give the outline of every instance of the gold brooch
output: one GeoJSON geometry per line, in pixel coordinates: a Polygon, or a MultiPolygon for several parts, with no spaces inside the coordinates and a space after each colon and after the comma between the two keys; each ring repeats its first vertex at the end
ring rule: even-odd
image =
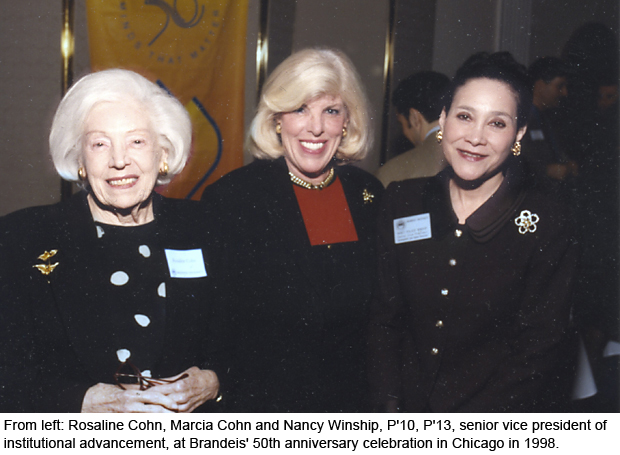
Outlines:
{"type": "Polygon", "coordinates": [[[37,258],[43,261],[47,261],[47,264],[36,264],[32,266],[37,269],[44,275],[49,275],[56,267],[59,263],[50,264],[49,259],[57,254],[58,250],[51,250],[50,252],[46,251],[37,258]]]}
{"type": "Polygon", "coordinates": [[[363,199],[365,204],[368,203],[372,203],[375,196],[366,189],[364,189],[363,192],[363,199]]]}
{"type": "Polygon", "coordinates": [[[520,215],[514,220],[516,225],[519,226],[519,234],[525,234],[528,232],[535,232],[537,228],[536,224],[539,220],[539,216],[536,214],[534,214],[527,210],[523,210],[520,215]]]}

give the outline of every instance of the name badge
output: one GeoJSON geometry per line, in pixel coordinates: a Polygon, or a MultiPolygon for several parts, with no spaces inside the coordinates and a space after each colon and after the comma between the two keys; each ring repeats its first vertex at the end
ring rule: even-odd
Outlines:
{"type": "Polygon", "coordinates": [[[165,253],[171,278],[195,278],[206,277],[207,274],[201,249],[183,250],[177,250],[165,249],[165,253]]]}
{"type": "Polygon", "coordinates": [[[423,214],[400,218],[394,220],[394,240],[395,244],[404,243],[432,238],[431,230],[430,217],[430,213],[423,214]]]}
{"type": "Polygon", "coordinates": [[[540,129],[536,129],[538,130],[531,130],[530,133],[531,139],[534,141],[543,140],[545,139],[543,131],[540,129]]]}

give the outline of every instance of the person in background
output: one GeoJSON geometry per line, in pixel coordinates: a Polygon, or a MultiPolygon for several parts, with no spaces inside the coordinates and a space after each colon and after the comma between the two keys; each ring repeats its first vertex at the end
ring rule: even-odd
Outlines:
{"type": "Polygon", "coordinates": [[[372,395],[376,410],[416,412],[510,412],[563,410],[570,403],[569,390],[572,379],[574,335],[570,324],[571,290],[577,262],[577,245],[574,235],[575,225],[568,208],[546,192],[539,191],[525,173],[520,156],[522,139],[526,132],[532,94],[525,71],[507,52],[474,54],[457,71],[440,117],[437,136],[449,166],[435,177],[408,180],[388,186],[379,217],[379,293],[373,308],[370,340],[372,395]]]}
{"type": "Polygon", "coordinates": [[[556,127],[553,114],[568,93],[567,83],[568,67],[562,60],[554,57],[544,57],[537,60],[530,65],[528,72],[533,88],[533,100],[529,120],[528,131],[523,140],[524,158],[530,166],[532,173],[540,178],[549,178],[557,182],[569,179],[578,175],[578,165],[566,155],[556,127]]]}
{"type": "Polygon", "coordinates": [[[401,125],[403,134],[413,144],[414,148],[390,160],[376,171],[376,175],[386,188],[393,181],[398,181],[413,178],[433,176],[443,169],[446,164],[441,148],[434,138],[434,134],[439,128],[438,122],[443,104],[442,98],[450,83],[449,77],[433,71],[423,71],[413,74],[400,82],[393,94],[392,101],[397,111],[397,119],[401,125]]]}
{"type": "Polygon", "coordinates": [[[232,365],[227,374],[226,411],[255,412],[352,412],[368,410],[366,363],[367,316],[375,282],[375,227],[377,210],[383,187],[371,174],[349,164],[363,159],[370,148],[372,133],[367,99],[358,75],[349,59],[340,51],[328,49],[308,49],[292,54],[274,70],[264,85],[257,112],[249,130],[248,147],[256,160],[243,168],[233,171],[208,187],[202,197],[205,210],[223,229],[222,247],[228,252],[229,275],[226,329],[230,340],[232,365]]]}
{"type": "Polygon", "coordinates": [[[587,23],[574,30],[563,48],[562,57],[570,65],[569,92],[563,117],[561,134],[569,147],[569,152],[579,163],[579,176],[575,185],[576,220],[580,230],[583,245],[575,297],[577,303],[574,314],[593,371],[598,393],[592,397],[574,402],[576,409],[585,412],[618,412],[620,400],[620,371],[618,357],[613,354],[613,348],[620,342],[619,269],[619,241],[620,221],[618,212],[620,189],[620,162],[618,104],[614,99],[617,92],[620,51],[617,32],[603,23],[587,23]]]}
{"type": "Polygon", "coordinates": [[[165,184],[183,169],[189,155],[191,140],[191,122],[182,104],[157,85],[129,70],[113,69],[86,75],[67,92],[55,114],[49,139],[51,156],[60,177],[80,184],[82,190],[68,200],[58,204],[21,210],[0,219],[0,348],[0,412],[190,412],[218,396],[219,380],[211,360],[210,327],[218,325],[211,291],[217,266],[205,247],[205,233],[196,231],[197,224],[206,225],[193,202],[165,199],[154,192],[155,186],[165,184]]]}

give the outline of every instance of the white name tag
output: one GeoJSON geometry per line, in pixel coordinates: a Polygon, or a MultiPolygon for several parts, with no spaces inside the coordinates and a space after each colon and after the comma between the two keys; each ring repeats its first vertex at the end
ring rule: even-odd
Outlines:
{"type": "Polygon", "coordinates": [[[165,249],[165,253],[171,278],[195,278],[206,277],[207,274],[201,249],[183,250],[177,250],[165,249]]]}
{"type": "Polygon", "coordinates": [[[540,129],[536,129],[538,130],[531,130],[530,133],[531,139],[534,141],[543,140],[545,139],[543,131],[540,129]]]}
{"type": "Polygon", "coordinates": [[[432,238],[431,230],[430,217],[429,213],[400,218],[394,220],[394,242],[397,244],[432,238]]]}

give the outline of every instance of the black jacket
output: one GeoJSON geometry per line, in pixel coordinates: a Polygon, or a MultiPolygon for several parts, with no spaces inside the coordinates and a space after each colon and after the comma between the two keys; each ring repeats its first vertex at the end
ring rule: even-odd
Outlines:
{"type": "MultiPolygon", "coordinates": [[[[116,315],[107,310],[101,290],[95,283],[101,271],[96,228],[89,210],[84,191],[64,203],[21,210],[0,219],[0,411],[61,412],[79,412],[86,390],[99,382],[114,383],[114,368],[91,353],[106,348],[110,331],[114,329],[116,315]],[[43,252],[58,250],[48,263],[59,263],[49,275],[43,275],[34,265],[48,262],[38,258],[43,252]]],[[[165,331],[152,348],[156,350],[158,360],[152,372],[154,377],[172,376],[194,365],[204,368],[218,369],[209,355],[212,345],[205,335],[210,335],[210,326],[217,323],[214,278],[219,271],[215,260],[205,246],[210,236],[196,203],[167,199],[154,195],[154,208],[158,241],[163,248],[184,250],[202,247],[208,277],[184,279],[166,278],[165,331]]]]}
{"type": "Polygon", "coordinates": [[[202,199],[207,211],[224,233],[222,239],[227,258],[227,329],[230,339],[232,363],[225,390],[229,411],[292,412],[356,411],[367,409],[365,359],[367,314],[375,280],[375,221],[383,186],[373,176],[353,166],[338,166],[336,171],[344,190],[359,240],[325,246],[311,246],[284,159],[273,161],[259,160],[227,175],[206,189],[202,199]]]}
{"type": "Polygon", "coordinates": [[[384,198],[379,227],[380,295],[374,308],[371,341],[375,405],[381,406],[393,398],[399,399],[404,409],[410,412],[504,412],[560,410],[569,403],[568,388],[572,378],[570,367],[575,358],[571,348],[571,331],[569,324],[571,288],[577,262],[577,245],[574,237],[575,223],[568,209],[549,196],[528,185],[515,162],[495,194],[467,219],[466,225],[459,225],[451,205],[448,186],[451,168],[433,178],[410,180],[390,184],[384,198]],[[430,213],[432,238],[394,244],[395,219],[430,213]],[[532,223],[527,229],[519,217],[527,215],[529,210],[532,223]]]}

